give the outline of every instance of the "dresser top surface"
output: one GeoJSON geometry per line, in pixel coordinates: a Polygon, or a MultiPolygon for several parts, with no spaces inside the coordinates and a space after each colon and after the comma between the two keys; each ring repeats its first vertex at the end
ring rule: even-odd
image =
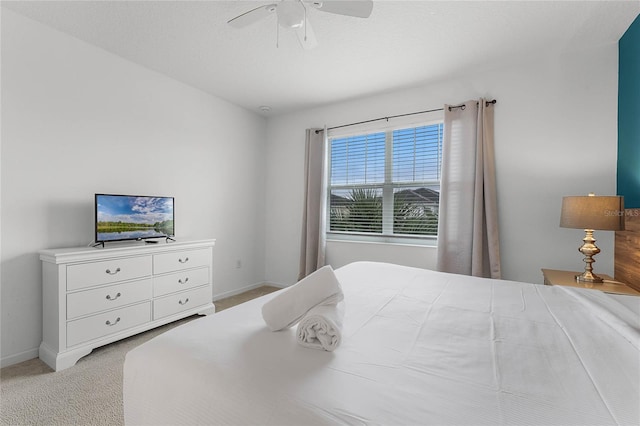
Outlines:
{"type": "Polygon", "coordinates": [[[39,251],[41,261],[58,264],[79,261],[87,261],[115,257],[142,255],[154,254],[179,250],[184,250],[211,247],[215,245],[215,239],[207,239],[205,240],[191,240],[168,242],[159,242],[154,244],[150,244],[143,242],[114,243],[108,244],[104,247],[99,246],[95,247],[89,247],[91,246],[49,249],[39,251]]]}

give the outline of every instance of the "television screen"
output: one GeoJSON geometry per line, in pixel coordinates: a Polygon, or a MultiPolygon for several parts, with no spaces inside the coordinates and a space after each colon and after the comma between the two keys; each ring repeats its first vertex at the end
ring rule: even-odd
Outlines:
{"type": "Polygon", "coordinates": [[[174,221],[174,197],[142,196],[104,194],[95,194],[95,243],[102,243],[110,241],[137,240],[152,238],[163,238],[175,236],[174,221]]]}

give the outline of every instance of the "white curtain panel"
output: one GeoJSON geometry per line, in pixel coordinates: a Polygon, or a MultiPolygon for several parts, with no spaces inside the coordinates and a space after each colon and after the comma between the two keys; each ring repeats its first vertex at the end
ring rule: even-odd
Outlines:
{"type": "Polygon", "coordinates": [[[326,129],[307,129],[305,145],[305,181],[304,185],[305,191],[302,224],[302,229],[300,263],[298,281],[325,265],[325,250],[326,242],[325,231],[326,189],[325,181],[327,177],[325,168],[327,151],[326,147],[326,129]]]}
{"type": "Polygon", "coordinates": [[[444,125],[438,242],[437,267],[440,271],[483,277],[501,278],[495,173],[493,112],[495,105],[481,100],[472,100],[460,105],[444,105],[444,125]]]}

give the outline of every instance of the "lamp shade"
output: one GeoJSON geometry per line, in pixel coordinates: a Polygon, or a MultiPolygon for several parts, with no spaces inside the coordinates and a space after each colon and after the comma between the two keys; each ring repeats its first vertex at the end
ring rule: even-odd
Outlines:
{"type": "Polygon", "coordinates": [[[560,223],[560,227],[570,228],[600,230],[624,230],[624,200],[622,196],[598,196],[590,195],[588,196],[569,196],[563,197],[560,223]]]}

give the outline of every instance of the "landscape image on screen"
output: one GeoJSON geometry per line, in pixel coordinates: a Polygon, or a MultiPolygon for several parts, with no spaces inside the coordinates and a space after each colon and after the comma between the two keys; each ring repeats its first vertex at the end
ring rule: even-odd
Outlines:
{"type": "Polygon", "coordinates": [[[174,235],[174,222],[173,197],[150,197],[111,195],[96,195],[96,241],[108,241],[165,237],[174,235]]]}

